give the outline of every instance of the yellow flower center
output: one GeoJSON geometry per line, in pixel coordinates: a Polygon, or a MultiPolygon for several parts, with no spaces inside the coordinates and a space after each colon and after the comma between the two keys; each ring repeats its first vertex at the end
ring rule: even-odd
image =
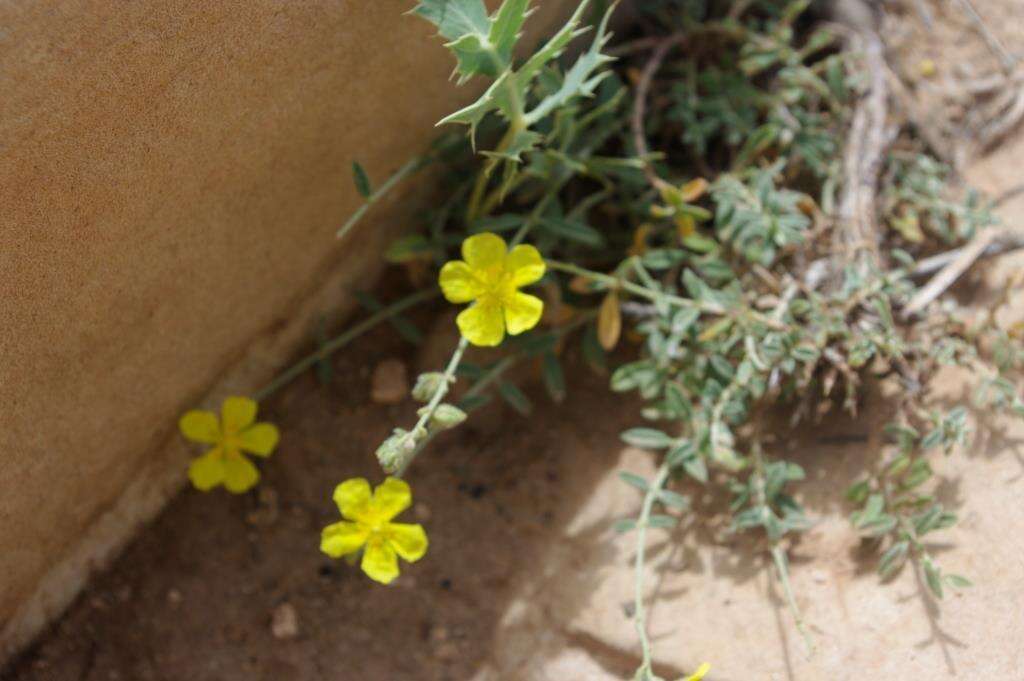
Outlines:
{"type": "Polygon", "coordinates": [[[513,273],[507,270],[503,264],[497,264],[477,272],[477,277],[483,291],[478,299],[482,305],[506,305],[510,304],[517,290],[513,277],[513,273]]]}

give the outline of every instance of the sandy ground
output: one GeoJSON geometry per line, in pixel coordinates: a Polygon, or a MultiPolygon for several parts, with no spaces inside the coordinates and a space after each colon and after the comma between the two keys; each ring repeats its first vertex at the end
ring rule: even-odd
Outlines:
{"type": "Polygon", "coordinates": [[[611,466],[620,447],[617,435],[636,413],[606,391],[604,380],[584,370],[573,371],[575,400],[562,410],[549,409],[542,394],[535,395],[539,407],[528,426],[521,417],[489,418],[487,431],[470,424],[436,442],[411,477],[417,502],[411,516],[429,528],[430,553],[389,588],[377,585],[343,562],[333,562],[318,551],[319,528],[337,518],[329,495],[337,481],[357,475],[380,478],[372,453],[394,424],[413,421],[414,406],[388,407],[370,404],[370,366],[394,356],[410,360],[409,349],[383,328],[360,341],[336,366],[337,381],[324,390],[308,375],[266,404],[261,415],[279,424],[283,434],[281,447],[264,467],[261,491],[239,497],[186,491],[130,547],[112,569],[101,576],[48,636],[4,678],[21,681],[176,680],[292,679],[467,679],[488,654],[488,644],[517,580],[531,573],[540,553],[593,484],[591,465],[581,474],[572,473],[581,454],[611,466]],[[299,636],[277,641],[271,631],[272,613],[286,602],[297,611],[299,636]]]}
{"type": "MultiPolygon", "coordinates": [[[[380,478],[371,453],[393,425],[412,421],[414,405],[382,406],[370,401],[372,366],[391,358],[417,369],[416,351],[382,328],[359,341],[335,363],[335,381],[325,388],[307,375],[261,407],[284,433],[280,449],[264,467],[261,490],[241,497],[185,491],[102,575],[48,634],[3,676],[4,681],[331,681],[534,680],[584,681],[628,678],[636,664],[635,638],[624,605],[629,599],[629,538],[616,538],[609,525],[636,509],[637,496],[613,478],[620,466],[642,472],[652,465],[648,455],[622,448],[617,433],[638,423],[636,402],[607,392],[605,378],[593,374],[569,352],[570,401],[556,410],[539,388],[527,388],[537,407],[528,422],[500,405],[436,441],[410,476],[417,501],[408,517],[428,526],[431,551],[389,588],[377,586],[344,563],[329,560],[317,550],[319,528],[337,518],[329,496],[336,481],[357,475],[380,478]]],[[[1024,535],[1024,433],[1019,428],[981,439],[942,467],[951,480],[938,491],[959,510],[964,522],[933,547],[944,567],[970,575],[978,585],[936,606],[908,569],[892,584],[878,584],[871,557],[846,525],[839,492],[865,465],[865,453],[887,408],[878,396],[866,400],[861,423],[835,417],[818,428],[780,434],[780,445],[809,469],[801,497],[820,523],[792,549],[794,584],[818,651],[807,657],[775,587],[768,581],[762,544],[721,534],[720,498],[698,498],[699,513],[668,543],[658,539],[652,550],[659,601],[651,616],[663,675],[680,675],[705,658],[716,664],[710,679],[1024,679],[1024,574],[1020,537],[1024,535]]],[[[1019,183],[1024,140],[1019,132],[967,172],[973,183],[995,195],[1019,183]]],[[[962,287],[982,304],[1009,272],[1024,266],[1021,256],[1007,256],[962,287]]],[[[1024,197],[1001,209],[1007,224],[1024,224],[1024,197]]],[[[1005,13],[1018,1],[976,3],[1005,13]]],[[[955,375],[947,381],[950,397],[959,395],[955,375]]],[[[920,55],[908,52],[904,64],[919,64],[920,55]]],[[[940,76],[949,67],[936,52],[940,76]]]]}

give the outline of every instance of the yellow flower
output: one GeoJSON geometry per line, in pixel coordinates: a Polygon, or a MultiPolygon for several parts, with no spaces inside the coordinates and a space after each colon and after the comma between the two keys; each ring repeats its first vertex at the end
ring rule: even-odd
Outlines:
{"type": "Polygon", "coordinates": [[[536,248],[529,245],[519,245],[508,251],[503,238],[491,233],[483,233],[467,238],[462,245],[463,260],[450,261],[444,265],[440,273],[439,283],[446,298],[453,303],[476,302],[457,316],[457,323],[461,333],[470,343],[480,346],[498,346],[506,333],[516,335],[537,326],[543,311],[543,300],[518,291],[520,287],[536,282],[545,274],[545,264],[536,248]]]}
{"type": "Polygon", "coordinates": [[[221,484],[232,493],[244,492],[254,486],[260,477],[257,469],[241,452],[246,452],[264,457],[269,456],[279,441],[279,430],[271,423],[255,423],[258,405],[254,400],[244,397],[228,397],[222,404],[220,421],[213,411],[190,410],[180,418],[179,427],[183,435],[189,440],[214,446],[208,451],[190,464],[189,477],[196,489],[207,491],[221,484]]]}
{"type": "Polygon", "coordinates": [[[411,563],[419,560],[426,552],[428,545],[426,533],[421,525],[389,522],[411,505],[411,493],[408,484],[400,479],[389,477],[371,493],[368,481],[362,478],[347,479],[336,487],[333,498],[345,520],[327,526],[322,530],[321,551],[334,558],[352,554],[365,547],[361,564],[363,570],[370,578],[387,585],[399,575],[398,556],[411,563]]]}
{"type": "Polygon", "coordinates": [[[681,681],[701,681],[710,669],[710,664],[706,662],[702,663],[696,672],[685,678],[681,681]]]}

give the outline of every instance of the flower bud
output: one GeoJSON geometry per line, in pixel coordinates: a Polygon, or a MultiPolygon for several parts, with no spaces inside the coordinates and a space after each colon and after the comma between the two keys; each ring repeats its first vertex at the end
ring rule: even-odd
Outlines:
{"type": "MultiPolygon", "coordinates": [[[[431,418],[430,426],[435,429],[440,430],[446,430],[454,427],[466,420],[467,415],[464,411],[453,405],[442,403],[435,410],[431,418]]],[[[425,412],[425,407],[419,410],[421,417],[425,412]]]]}
{"type": "Polygon", "coordinates": [[[441,387],[444,383],[445,379],[444,374],[439,372],[428,372],[418,376],[416,383],[411,393],[413,398],[418,401],[424,402],[428,402],[441,387]]]}

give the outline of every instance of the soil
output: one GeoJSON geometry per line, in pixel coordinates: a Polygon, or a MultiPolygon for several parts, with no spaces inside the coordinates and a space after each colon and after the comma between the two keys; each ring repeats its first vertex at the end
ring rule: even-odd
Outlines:
{"type": "Polygon", "coordinates": [[[394,424],[415,421],[414,405],[382,406],[370,402],[372,366],[397,358],[414,365],[412,351],[388,328],[380,328],[359,341],[334,364],[334,381],[326,388],[307,375],[261,406],[261,416],[278,424],[283,435],[280,447],[263,467],[260,490],[242,496],[186,490],[134,542],[109,571],[96,577],[89,589],[43,640],[4,678],[13,681],[197,681],[343,679],[440,681],[468,679],[486,656],[493,632],[518,581],[529,577],[540,552],[594,482],[572,472],[580,450],[611,466],[620,447],[618,435],[636,411],[605,389],[606,381],[570,359],[574,399],[556,411],[542,392],[527,390],[538,407],[528,423],[502,405],[486,407],[497,411],[483,431],[473,422],[437,439],[413,471],[414,506],[406,517],[429,528],[430,552],[389,587],[377,585],[343,561],[332,561],[318,551],[319,528],[339,518],[329,495],[338,481],[355,476],[381,478],[372,453],[394,424]],[[297,636],[279,641],[272,632],[273,613],[286,603],[297,615],[297,636]]]}
{"type": "MultiPolygon", "coordinates": [[[[2,677],[6,681],[298,681],[362,679],[368,681],[464,681],[493,664],[509,611],[552,557],[552,550],[595,502],[593,489],[621,463],[620,430],[636,425],[638,403],[607,391],[606,378],[595,374],[570,350],[566,356],[571,399],[556,409],[535,381],[526,380],[526,390],[536,407],[528,422],[501,404],[436,440],[410,474],[416,503],[403,519],[426,525],[431,541],[430,552],[389,587],[376,586],[354,567],[325,557],[316,546],[320,528],[338,518],[329,494],[337,481],[354,476],[381,478],[372,452],[393,426],[414,420],[415,404],[380,405],[371,400],[373,368],[387,360],[403,361],[411,377],[421,368],[417,350],[397,338],[390,328],[379,328],[358,341],[334,362],[333,379],[326,387],[307,374],[261,406],[261,416],[278,424],[284,436],[277,452],[262,466],[263,480],[257,491],[242,496],[186,490],[130,546],[112,568],[101,574],[53,628],[2,677]]],[[[975,623],[993,630],[975,649],[946,634],[927,605],[933,640],[906,648],[909,659],[928,655],[933,643],[943,650],[930,678],[955,678],[953,658],[970,660],[960,673],[978,669],[970,661],[995,657],[1012,670],[1014,650],[984,650],[985,640],[1008,640],[1006,631],[1019,626],[1020,574],[1002,574],[999,589],[980,586],[978,596],[1005,603],[989,622],[980,616],[975,623]]],[[[809,591],[821,580],[813,571],[833,568],[870,579],[870,557],[811,537],[799,547],[803,561],[815,569],[794,565],[795,580],[809,591]]],[[[1018,131],[1008,144],[966,174],[994,195],[1015,185],[1024,142],[1018,131]]],[[[573,575],[557,592],[559,619],[590,618],[594,585],[573,575]]],[[[869,642],[887,636],[881,623],[857,641],[835,640],[825,653],[854,678],[883,677],[848,665],[856,654],[873,655],[869,642]]],[[[926,2],[941,35],[958,35],[957,55],[985,49],[946,3],[926,2]]],[[[918,69],[923,58],[931,59],[940,77],[958,74],[957,56],[928,48],[925,55],[908,52],[901,41],[903,66],[918,69]]],[[[599,658],[605,674],[627,679],[635,663],[631,640],[617,642],[627,653],[609,649],[599,658]]],[[[885,617],[897,607],[905,619],[891,621],[894,632],[926,617],[910,596],[887,594],[885,617]]],[[[779,615],[781,631],[753,633],[758,643],[787,649],[797,637],[787,616],[779,615]]],[[[910,11],[889,23],[894,36],[922,41],[921,17],[910,11]]],[[[763,547],[742,543],[728,548],[731,566],[759,565],[763,547]]],[[[982,15],[1021,17],[1018,0],[976,1],[982,15]]],[[[739,578],[716,587],[714,608],[743,603],[739,578]]],[[[977,537],[1003,537],[977,508],[966,515],[977,537]]],[[[992,470],[979,460],[956,471],[977,489],[992,470]]],[[[1012,447],[989,445],[986,458],[1021,468],[1012,447]]],[[[1001,493],[1021,487],[1023,477],[1001,468],[1001,493]]],[[[728,678],[827,678],[794,675],[786,652],[787,675],[736,675],[728,678]]],[[[961,533],[953,556],[971,555],[971,534],[961,533]]],[[[717,634],[723,659],[740,639],[717,634]]],[[[1024,219],[1024,198],[1006,205],[1009,216],[1024,219]]],[[[542,643],[547,624],[542,618],[529,640],[542,643]]],[[[695,632],[709,653],[716,633],[695,632]]],[[[576,570],[574,553],[562,551],[563,568],[576,570]]],[[[525,678],[506,667],[491,678],[525,678]]],[[[555,678],[573,681],[598,677],[569,673],[555,678]]],[[[850,457],[864,446],[859,441],[844,444],[850,457]]],[[[1020,550],[997,542],[1000,554],[1020,550]]],[[[844,605],[856,614],[864,601],[844,605]]],[[[783,614],[785,606],[776,599],[770,606],[783,614]]],[[[952,620],[964,632],[974,625],[952,620]]],[[[823,464],[819,479],[834,470],[823,464]]]]}

